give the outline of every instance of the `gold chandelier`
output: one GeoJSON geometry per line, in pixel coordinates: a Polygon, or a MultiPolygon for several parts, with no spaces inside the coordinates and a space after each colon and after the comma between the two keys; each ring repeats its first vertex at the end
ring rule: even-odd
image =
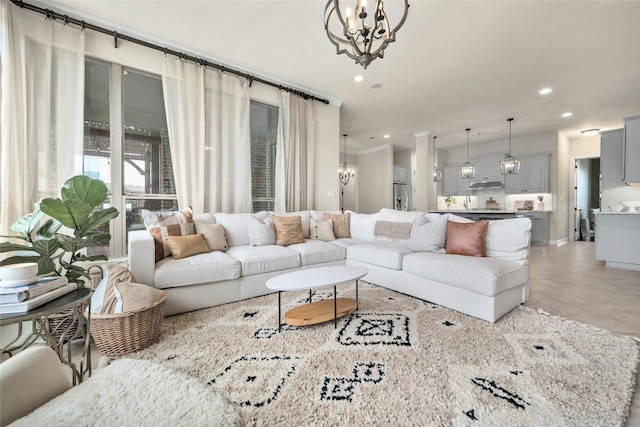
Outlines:
{"type": "Polygon", "coordinates": [[[384,50],[388,44],[395,41],[396,32],[405,22],[409,6],[408,0],[402,0],[403,6],[403,13],[396,26],[391,26],[388,14],[385,10],[383,0],[372,0],[373,8],[368,8],[366,0],[355,0],[354,10],[341,4],[340,0],[328,0],[325,9],[325,30],[330,41],[336,46],[337,54],[344,53],[366,69],[369,64],[376,58],[383,58],[384,50]]]}

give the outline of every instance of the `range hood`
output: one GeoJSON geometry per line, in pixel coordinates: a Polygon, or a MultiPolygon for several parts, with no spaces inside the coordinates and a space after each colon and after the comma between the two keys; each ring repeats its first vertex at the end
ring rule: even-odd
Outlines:
{"type": "Polygon", "coordinates": [[[475,182],[471,183],[468,189],[471,190],[479,190],[500,189],[504,189],[504,184],[500,181],[482,181],[478,182],[475,182]]]}

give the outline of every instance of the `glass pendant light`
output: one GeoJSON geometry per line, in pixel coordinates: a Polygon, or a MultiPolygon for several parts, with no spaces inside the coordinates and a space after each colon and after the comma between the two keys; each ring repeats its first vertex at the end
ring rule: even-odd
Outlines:
{"type": "Polygon", "coordinates": [[[433,159],[434,159],[433,178],[434,182],[440,182],[442,179],[443,174],[443,170],[438,168],[437,166],[436,149],[436,142],[437,136],[434,136],[433,153],[434,154],[433,159]]]}
{"type": "Polygon", "coordinates": [[[504,159],[500,161],[500,170],[502,175],[518,174],[520,166],[520,161],[511,156],[511,124],[514,119],[512,118],[506,119],[509,123],[509,150],[508,154],[506,154],[504,159]]]}
{"type": "Polygon", "coordinates": [[[470,128],[466,128],[467,136],[467,159],[466,163],[461,166],[460,169],[460,173],[462,178],[465,179],[469,179],[474,177],[475,175],[475,166],[471,163],[469,161],[469,134],[470,128]]]}

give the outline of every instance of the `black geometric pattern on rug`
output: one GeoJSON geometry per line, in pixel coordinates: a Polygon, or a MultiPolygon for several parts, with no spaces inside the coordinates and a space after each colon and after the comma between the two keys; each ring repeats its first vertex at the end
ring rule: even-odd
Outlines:
{"type": "MultiPolygon", "coordinates": [[[[317,291],[313,290],[311,293],[311,301],[318,301],[331,298],[332,300],[334,295],[333,291],[317,291]]],[[[296,300],[295,304],[306,304],[311,302],[309,298],[309,293],[305,293],[305,296],[300,298],[296,300]]]]}
{"type": "Polygon", "coordinates": [[[473,421],[477,421],[478,419],[475,414],[475,413],[474,409],[471,409],[468,411],[463,412],[465,415],[473,421]]]}
{"type": "Polygon", "coordinates": [[[359,362],[354,365],[353,372],[353,377],[324,377],[321,389],[320,400],[327,401],[343,401],[352,402],[356,386],[365,383],[378,384],[384,379],[385,373],[385,365],[373,362],[359,362]]]}
{"type": "MultiPolygon", "coordinates": [[[[254,339],[270,339],[278,335],[278,329],[274,327],[275,328],[269,327],[264,327],[257,329],[254,333],[251,338],[254,339]]],[[[294,326],[286,324],[282,324],[281,331],[293,331],[303,329],[299,326],[294,326]]]]}
{"type": "Polygon", "coordinates": [[[477,377],[472,379],[472,383],[480,387],[484,390],[487,391],[496,397],[504,400],[510,403],[517,408],[523,410],[527,409],[525,405],[530,406],[530,403],[529,403],[516,394],[509,391],[497,385],[495,381],[477,377]]]}
{"type": "Polygon", "coordinates": [[[400,314],[372,313],[356,313],[348,317],[343,326],[338,333],[336,340],[341,344],[346,346],[359,345],[369,346],[376,345],[411,346],[409,320],[407,316],[400,314]]]}
{"type": "Polygon", "coordinates": [[[447,320],[442,323],[445,326],[453,326],[456,324],[451,322],[450,322],[447,320]]]}
{"type": "Polygon", "coordinates": [[[227,391],[229,399],[242,406],[262,407],[275,401],[282,392],[288,381],[294,374],[301,358],[295,356],[277,355],[275,356],[242,356],[234,360],[211,380],[206,384],[218,387],[222,390],[227,391]],[[225,388],[227,387],[233,388],[229,393],[225,388]]]}

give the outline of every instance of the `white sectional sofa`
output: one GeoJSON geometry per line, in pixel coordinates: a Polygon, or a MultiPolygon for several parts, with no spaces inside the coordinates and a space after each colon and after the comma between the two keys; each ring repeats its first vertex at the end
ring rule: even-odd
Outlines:
{"type": "MultiPolygon", "coordinates": [[[[248,223],[252,214],[214,214],[215,222],[224,226],[229,247],[226,252],[214,251],[179,259],[170,257],[154,262],[154,238],[145,230],[129,232],[129,266],[137,281],[168,291],[165,315],[172,315],[262,295],[272,292],[265,285],[266,280],[274,276],[301,269],[332,265],[352,265],[366,267],[369,271],[363,280],[432,302],[493,323],[509,311],[529,299],[528,264],[531,221],[526,217],[489,222],[486,233],[486,256],[482,257],[410,250],[406,240],[377,234],[376,224],[391,223],[407,231],[417,216],[421,215],[431,221],[437,220],[441,215],[384,209],[374,214],[361,214],[350,212],[350,237],[327,241],[309,239],[309,218],[322,219],[322,212],[308,211],[286,214],[301,216],[305,242],[285,246],[253,246],[249,244],[248,223]]],[[[461,222],[472,222],[446,213],[448,221],[461,222]]],[[[255,215],[264,219],[265,213],[255,215]]]]}

